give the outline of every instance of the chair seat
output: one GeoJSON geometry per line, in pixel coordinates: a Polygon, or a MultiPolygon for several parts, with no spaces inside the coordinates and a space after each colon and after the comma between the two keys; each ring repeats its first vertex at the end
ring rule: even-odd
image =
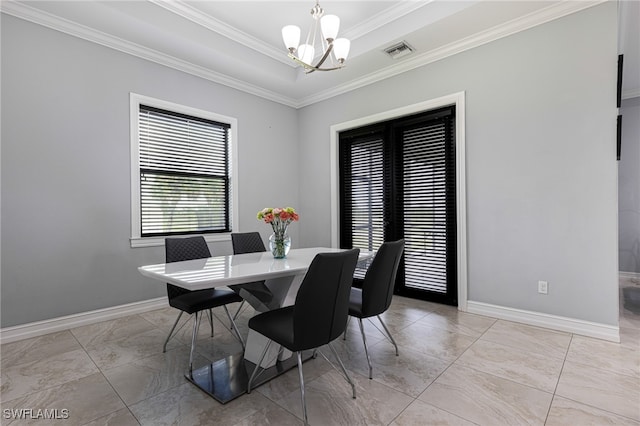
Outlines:
{"type": "Polygon", "coordinates": [[[243,299],[236,293],[230,290],[222,289],[203,289],[189,292],[173,298],[169,300],[170,306],[181,310],[189,314],[217,307],[236,302],[242,302],[243,299]]]}
{"type": "Polygon", "coordinates": [[[362,307],[363,307],[362,290],[357,288],[352,287],[350,292],[349,303],[349,315],[354,317],[363,318],[362,307]]]}
{"type": "Polygon", "coordinates": [[[294,347],[294,305],[265,312],[251,318],[248,323],[249,328],[254,330],[259,333],[292,351],[303,350],[294,347]]]}

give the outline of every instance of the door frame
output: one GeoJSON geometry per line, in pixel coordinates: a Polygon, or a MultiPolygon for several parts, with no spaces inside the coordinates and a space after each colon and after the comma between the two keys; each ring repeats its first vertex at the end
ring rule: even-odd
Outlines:
{"type": "Polygon", "coordinates": [[[456,185],[457,257],[457,274],[458,310],[467,312],[467,251],[466,208],[466,165],[465,142],[465,91],[449,95],[356,119],[330,126],[330,133],[331,197],[330,201],[331,227],[331,247],[339,247],[339,163],[338,136],[339,132],[401,117],[446,106],[455,105],[456,109],[455,126],[456,166],[456,185]]]}

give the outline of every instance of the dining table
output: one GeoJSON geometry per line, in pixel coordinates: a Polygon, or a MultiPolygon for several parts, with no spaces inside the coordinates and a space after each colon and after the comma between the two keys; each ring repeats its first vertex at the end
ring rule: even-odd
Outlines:
{"type": "MultiPolygon", "coordinates": [[[[285,258],[277,259],[269,252],[222,255],[199,259],[142,266],[137,269],[142,275],[164,283],[169,283],[188,290],[196,290],[220,287],[228,287],[234,290],[259,313],[294,304],[297,292],[312,261],[318,253],[338,252],[344,249],[321,247],[291,249],[285,258]]],[[[246,393],[249,375],[255,367],[268,340],[253,330],[249,330],[244,351],[223,357],[185,374],[186,379],[218,401],[224,404],[246,393]]],[[[295,367],[297,362],[290,352],[272,343],[264,362],[260,366],[266,369],[254,383],[258,386],[295,367]]],[[[365,269],[368,262],[375,255],[374,251],[360,250],[358,268],[365,269]]],[[[310,352],[305,354],[305,361],[312,356],[310,352]]]]}

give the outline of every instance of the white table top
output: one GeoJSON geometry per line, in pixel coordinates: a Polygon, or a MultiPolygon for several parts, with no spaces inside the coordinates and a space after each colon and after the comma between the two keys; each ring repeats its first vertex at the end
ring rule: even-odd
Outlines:
{"type": "MultiPolygon", "coordinates": [[[[303,274],[305,273],[316,254],[330,252],[339,252],[344,250],[333,248],[313,247],[315,248],[291,249],[285,259],[274,259],[270,252],[250,253],[246,254],[217,256],[208,258],[178,262],[143,266],[138,268],[141,274],[147,277],[166,282],[191,290],[210,288],[303,274]]],[[[366,251],[360,251],[359,261],[373,257],[374,252],[366,251]]]]}

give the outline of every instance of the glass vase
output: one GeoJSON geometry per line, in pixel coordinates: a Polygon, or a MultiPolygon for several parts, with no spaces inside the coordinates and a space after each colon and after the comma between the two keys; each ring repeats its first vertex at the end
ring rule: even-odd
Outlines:
{"type": "Polygon", "coordinates": [[[289,251],[291,246],[291,238],[286,233],[281,235],[276,235],[274,232],[269,238],[269,246],[271,251],[274,258],[278,259],[285,258],[289,251]]]}

